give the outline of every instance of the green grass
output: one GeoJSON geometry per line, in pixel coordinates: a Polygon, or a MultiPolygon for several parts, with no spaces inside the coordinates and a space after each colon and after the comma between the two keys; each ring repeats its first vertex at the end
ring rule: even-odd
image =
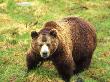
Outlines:
{"type": "MultiPolygon", "coordinates": [[[[89,69],[83,72],[78,75],[74,75],[71,80],[72,82],[76,80],[79,76],[80,77],[86,82],[110,82],[110,1],[108,0],[26,0],[32,2],[32,6],[28,7],[23,7],[17,6],[15,0],[5,0],[0,0],[0,82],[63,82],[59,76],[56,70],[50,61],[43,64],[44,65],[39,68],[35,70],[33,70],[29,73],[26,72],[27,68],[26,67],[26,63],[25,59],[26,57],[25,52],[29,49],[31,40],[30,33],[33,30],[37,30],[41,29],[43,24],[47,21],[59,19],[68,16],[78,16],[89,21],[93,24],[96,29],[97,33],[98,42],[97,47],[94,53],[91,65],[89,69]],[[37,21],[38,22],[36,26],[32,26],[30,25],[37,21]]],[[[20,1],[19,0],[16,0],[16,1],[20,1]]],[[[21,1],[23,1],[24,0],[20,0],[21,1]]]]}

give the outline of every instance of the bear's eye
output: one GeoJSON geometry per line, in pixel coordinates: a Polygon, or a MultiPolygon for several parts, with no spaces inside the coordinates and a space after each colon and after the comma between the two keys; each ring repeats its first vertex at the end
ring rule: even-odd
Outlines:
{"type": "Polygon", "coordinates": [[[50,45],[48,42],[47,44],[48,48],[50,45]]]}
{"type": "Polygon", "coordinates": [[[38,45],[41,47],[44,45],[42,44],[38,45]]]}

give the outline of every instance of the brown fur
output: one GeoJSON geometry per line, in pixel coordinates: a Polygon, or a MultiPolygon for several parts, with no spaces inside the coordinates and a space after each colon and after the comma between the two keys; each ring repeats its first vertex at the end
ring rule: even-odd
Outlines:
{"type": "MultiPolygon", "coordinates": [[[[91,62],[92,55],[96,47],[96,33],[92,25],[89,23],[80,18],[74,17],[68,17],[58,21],[53,21],[47,22],[42,30],[40,30],[39,34],[45,34],[49,33],[50,30],[55,29],[57,33],[57,37],[59,41],[59,44],[57,49],[56,50],[49,59],[50,60],[52,61],[59,73],[65,82],[69,82],[72,75],[77,73],[89,67],[89,66],[91,62]]],[[[27,63],[28,69],[30,69],[34,67],[36,67],[37,64],[39,64],[39,62],[43,61],[43,59],[39,57],[35,51],[38,49],[35,47],[31,47],[33,48],[29,51],[31,52],[27,54],[27,63]],[[35,60],[34,62],[32,61],[35,60]]],[[[32,45],[34,46],[33,43],[35,42],[33,39],[32,45]]],[[[54,47],[56,45],[53,45],[53,46],[54,47]]],[[[54,41],[52,42],[54,43],[54,41]]]]}

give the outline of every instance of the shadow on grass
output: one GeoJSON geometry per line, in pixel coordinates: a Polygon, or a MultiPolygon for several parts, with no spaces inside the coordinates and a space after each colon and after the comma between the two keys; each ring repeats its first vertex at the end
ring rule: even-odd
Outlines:
{"type": "Polygon", "coordinates": [[[7,14],[6,10],[2,8],[0,8],[0,13],[5,14],[7,14]]]}
{"type": "Polygon", "coordinates": [[[28,73],[27,72],[26,78],[26,82],[32,82],[36,81],[43,82],[62,82],[62,81],[59,77],[58,73],[57,72],[53,67],[51,68],[46,67],[42,66],[33,70],[28,73]]]}

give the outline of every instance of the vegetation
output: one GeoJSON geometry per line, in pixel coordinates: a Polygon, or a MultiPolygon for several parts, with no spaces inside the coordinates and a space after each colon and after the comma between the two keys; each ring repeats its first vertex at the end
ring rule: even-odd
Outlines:
{"type": "Polygon", "coordinates": [[[31,38],[30,37],[30,32],[33,30],[38,30],[42,27],[44,22],[51,20],[54,20],[62,18],[68,16],[78,16],[91,22],[95,27],[97,31],[97,38],[98,38],[97,42],[98,42],[96,50],[95,50],[91,65],[89,69],[83,72],[78,75],[74,75],[71,80],[73,82],[79,77],[83,79],[86,82],[110,82],[110,0],[26,0],[32,3],[32,5],[30,6],[20,6],[15,3],[20,2],[24,0],[0,0],[0,82],[63,82],[59,76],[56,70],[50,61],[43,64],[44,65],[39,68],[35,70],[33,70],[29,73],[26,72],[27,68],[26,67],[25,54],[28,49],[29,49],[30,45],[31,38]],[[36,21],[36,26],[31,26],[35,23],[36,21]]]}

